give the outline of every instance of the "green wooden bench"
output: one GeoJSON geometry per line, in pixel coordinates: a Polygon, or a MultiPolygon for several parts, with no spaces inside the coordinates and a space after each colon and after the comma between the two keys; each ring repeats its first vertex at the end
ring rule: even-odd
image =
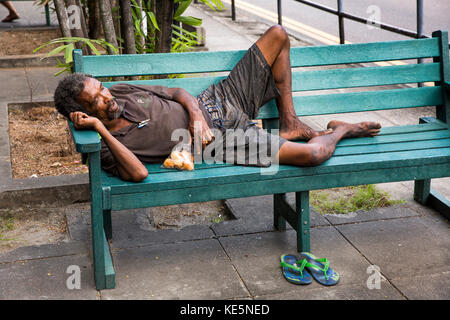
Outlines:
{"type": "MultiPolygon", "coordinates": [[[[46,4],[45,7],[46,24],[48,26],[52,25],[51,24],[50,15],[49,4],[46,4]]],[[[31,0],[0,0],[0,2],[13,1],[11,2],[20,1],[33,1],[31,0]]],[[[19,14],[20,16],[20,13],[19,14]]]]}
{"type": "MultiPolygon", "coordinates": [[[[294,97],[296,111],[299,116],[436,106],[437,118],[419,118],[417,124],[383,128],[378,137],[346,139],[340,142],[333,157],[318,167],[300,167],[281,165],[275,174],[261,174],[265,169],[224,164],[197,164],[194,171],[175,171],[161,168],[161,164],[147,165],[149,176],[140,183],[125,182],[102,171],[100,164],[100,139],[95,131],[76,131],[70,123],[77,151],[88,155],[91,201],[93,254],[97,289],[115,288],[115,273],[107,240],[112,238],[110,211],[274,194],[274,226],[279,230],[284,230],[286,221],[297,231],[297,251],[310,251],[309,190],[365,184],[415,180],[414,198],[421,203],[431,205],[449,217],[449,202],[430,190],[430,178],[450,177],[450,74],[447,31],[436,31],[432,38],[376,43],[291,48],[292,67],[319,66],[433,57],[432,63],[361,67],[293,72],[293,92],[302,91],[425,82],[434,82],[434,86],[415,87],[411,86],[395,89],[332,94],[320,94],[294,97]],[[286,192],[296,192],[296,204],[293,208],[286,201],[286,192]]],[[[128,81],[135,84],[154,84],[185,88],[195,96],[210,84],[224,78],[213,73],[231,70],[246,51],[203,52],[108,56],[83,56],[80,50],[74,50],[74,71],[88,73],[96,77],[106,77],[132,75],[209,73],[209,76],[139,81],[128,81]]],[[[259,117],[267,129],[278,128],[278,114],[274,100],[260,109],[259,117]]],[[[114,82],[105,82],[108,88],[114,82]]]]}

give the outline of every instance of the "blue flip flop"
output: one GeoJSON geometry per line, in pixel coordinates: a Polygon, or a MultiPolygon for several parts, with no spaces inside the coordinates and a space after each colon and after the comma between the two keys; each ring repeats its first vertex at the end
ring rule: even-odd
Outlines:
{"type": "Polygon", "coordinates": [[[301,284],[303,285],[312,283],[312,278],[310,274],[304,269],[307,263],[306,259],[298,260],[296,256],[292,255],[282,255],[280,259],[281,260],[280,264],[282,268],[283,274],[287,281],[296,284],[301,284]]]}
{"type": "Polygon", "coordinates": [[[309,252],[302,252],[299,257],[307,261],[305,268],[310,272],[314,279],[323,285],[328,286],[336,285],[339,281],[340,277],[338,273],[333,270],[329,267],[329,261],[325,258],[317,258],[309,252]]]}

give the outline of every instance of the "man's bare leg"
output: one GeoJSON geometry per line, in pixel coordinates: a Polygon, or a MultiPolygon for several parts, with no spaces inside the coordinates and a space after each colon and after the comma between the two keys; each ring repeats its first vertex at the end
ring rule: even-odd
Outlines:
{"type": "Polygon", "coordinates": [[[308,141],[308,143],[304,144],[287,141],[281,147],[278,154],[278,160],[280,164],[287,164],[303,166],[316,166],[329,159],[334,153],[337,144],[342,138],[361,137],[372,137],[378,135],[381,125],[375,122],[363,122],[355,124],[352,124],[340,121],[331,121],[327,127],[333,129],[333,132],[329,134],[317,136],[308,141]]]}
{"type": "Polygon", "coordinates": [[[296,115],[292,98],[292,75],[290,61],[290,43],[288,35],[281,26],[277,25],[268,29],[265,33],[256,43],[268,63],[271,67],[275,82],[281,94],[276,100],[279,113],[280,129],[280,136],[288,140],[308,140],[317,136],[330,132],[331,130],[320,132],[315,131],[305,124],[300,121],[296,115]]]}
{"type": "Polygon", "coordinates": [[[8,9],[9,13],[9,15],[1,21],[4,22],[10,22],[16,19],[19,19],[18,13],[17,12],[11,2],[12,1],[7,1],[3,2],[0,2],[0,3],[8,9]]]}

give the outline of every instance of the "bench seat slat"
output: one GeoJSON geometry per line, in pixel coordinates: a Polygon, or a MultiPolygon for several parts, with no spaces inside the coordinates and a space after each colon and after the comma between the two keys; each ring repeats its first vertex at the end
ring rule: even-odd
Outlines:
{"type": "Polygon", "coordinates": [[[150,168],[150,173],[148,178],[142,182],[136,184],[125,182],[116,177],[109,177],[105,175],[102,178],[103,183],[111,186],[111,194],[143,192],[153,190],[163,190],[196,187],[195,186],[235,183],[245,181],[261,180],[283,178],[294,176],[308,176],[322,174],[329,174],[346,171],[348,172],[362,170],[390,168],[397,168],[407,166],[414,166],[440,164],[446,163],[450,168],[450,148],[436,148],[432,149],[394,152],[390,152],[366,155],[353,155],[333,157],[317,167],[299,167],[283,165],[279,166],[275,174],[260,174],[263,173],[269,173],[274,168],[261,168],[236,166],[216,168],[212,165],[212,170],[202,170],[187,172],[169,172],[152,174],[150,168]]]}
{"type": "Polygon", "coordinates": [[[130,209],[130,205],[134,208],[138,208],[152,206],[162,206],[172,204],[187,203],[216,200],[246,197],[278,193],[301,191],[357,185],[363,184],[389,182],[428,178],[441,177],[441,173],[450,171],[450,164],[443,164],[408,167],[377,169],[373,169],[361,172],[356,170],[324,175],[318,175],[313,178],[306,176],[301,176],[278,179],[241,182],[230,184],[219,184],[220,182],[213,186],[192,186],[191,188],[179,189],[147,191],[131,194],[118,194],[112,195],[112,209],[117,210],[130,209]]]}
{"type": "MultiPolygon", "coordinates": [[[[442,94],[441,87],[436,86],[434,87],[428,87],[386,90],[367,91],[361,92],[334,94],[324,94],[304,96],[296,96],[293,98],[296,112],[298,116],[303,116],[357,112],[363,112],[381,110],[395,109],[442,105],[442,94]]],[[[278,118],[278,112],[274,101],[271,101],[259,109],[258,119],[265,119],[278,118]]]]}
{"type": "Polygon", "coordinates": [[[341,147],[336,149],[333,155],[334,157],[346,155],[357,155],[379,153],[414,150],[425,150],[433,148],[441,148],[450,147],[450,137],[445,139],[439,139],[426,141],[414,141],[400,142],[380,144],[373,145],[368,148],[367,149],[367,145],[341,147]]]}

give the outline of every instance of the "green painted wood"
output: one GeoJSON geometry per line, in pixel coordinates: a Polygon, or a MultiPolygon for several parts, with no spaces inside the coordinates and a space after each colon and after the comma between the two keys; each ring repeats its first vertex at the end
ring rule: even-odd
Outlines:
{"type": "MultiPolygon", "coordinates": [[[[111,195],[125,193],[130,193],[174,189],[189,188],[199,186],[214,186],[218,184],[232,184],[244,181],[258,181],[288,178],[293,177],[303,177],[341,172],[353,172],[375,169],[384,169],[411,166],[432,165],[445,163],[449,165],[450,148],[440,148],[436,149],[420,150],[373,154],[368,157],[364,155],[354,155],[333,157],[321,165],[314,167],[303,167],[280,165],[272,174],[268,174],[274,168],[261,168],[237,166],[229,167],[223,167],[212,170],[190,171],[154,174],[150,174],[142,183],[131,183],[123,181],[115,177],[108,178],[103,182],[111,185],[111,195]]],[[[449,175],[450,171],[438,173],[442,178],[449,175]]],[[[272,193],[284,193],[282,191],[272,193]]]]}
{"type": "Polygon", "coordinates": [[[167,53],[137,54],[93,56],[83,56],[83,62],[85,70],[89,70],[90,74],[96,77],[107,77],[112,76],[135,75],[170,74],[201,73],[210,72],[230,71],[247,51],[241,50],[239,51],[225,51],[203,52],[167,53]]]}
{"type": "Polygon", "coordinates": [[[105,276],[105,284],[104,288],[98,288],[97,286],[97,290],[107,289],[111,289],[115,288],[115,272],[113,264],[109,246],[105,233],[103,233],[103,248],[104,254],[105,276]]]}
{"type": "Polygon", "coordinates": [[[104,230],[107,240],[111,240],[112,238],[112,225],[111,214],[111,210],[109,209],[105,210],[103,207],[103,218],[104,230]]]}
{"type": "Polygon", "coordinates": [[[342,140],[338,143],[337,147],[352,146],[367,146],[380,144],[401,142],[418,141],[430,140],[439,139],[447,139],[450,135],[450,130],[435,130],[437,131],[415,132],[398,134],[382,135],[374,137],[369,137],[349,139],[342,140]]]}
{"type": "MultiPolygon", "coordinates": [[[[360,92],[333,94],[327,94],[303,96],[294,96],[293,99],[297,116],[323,115],[327,114],[357,112],[361,112],[418,107],[441,105],[442,101],[441,87],[423,87],[419,88],[414,88],[387,90],[368,91],[360,92]]],[[[278,113],[275,102],[273,100],[260,108],[257,119],[270,118],[278,118],[278,113]]]]}
{"type": "Polygon", "coordinates": [[[84,65],[83,60],[84,58],[81,49],[75,49],[72,51],[73,59],[73,72],[76,73],[84,73],[84,65]]]}
{"type": "Polygon", "coordinates": [[[445,172],[450,172],[450,163],[435,165],[429,165],[395,168],[395,167],[380,169],[366,170],[359,172],[355,170],[339,173],[312,176],[294,177],[277,179],[224,184],[216,184],[213,189],[209,186],[193,186],[189,188],[183,188],[168,190],[157,190],[137,193],[112,195],[113,210],[121,210],[174,204],[198,202],[255,196],[278,193],[289,192],[296,192],[299,188],[305,191],[319,189],[339,187],[363,184],[403,181],[418,179],[433,178],[439,177],[445,172]]]}
{"type": "Polygon", "coordinates": [[[425,205],[429,196],[430,192],[431,181],[430,179],[427,179],[423,180],[415,180],[414,185],[414,200],[424,205],[425,205]]]}
{"type": "Polygon", "coordinates": [[[302,192],[296,192],[295,209],[288,202],[285,193],[281,194],[274,194],[274,224],[277,230],[286,230],[286,220],[297,233],[297,252],[310,252],[310,237],[309,206],[309,191],[304,191],[302,192]]]}
{"type": "Polygon", "coordinates": [[[449,201],[441,195],[434,190],[431,190],[428,198],[427,205],[431,206],[433,208],[441,214],[447,219],[450,219],[450,201],[449,201]]]}
{"type": "Polygon", "coordinates": [[[70,130],[74,141],[77,152],[84,153],[99,151],[101,148],[101,144],[99,136],[97,132],[92,130],[76,130],[73,125],[72,121],[68,121],[70,130]]]}
{"type": "MultiPolygon", "coordinates": [[[[129,55],[83,56],[83,70],[89,70],[89,73],[96,77],[120,76],[131,75],[173,74],[196,73],[230,71],[246,52],[246,50],[233,51],[195,52],[161,54],[129,55]],[[200,63],[191,63],[196,60],[200,63]]],[[[425,57],[434,57],[439,55],[438,39],[418,39],[410,40],[346,45],[303,47],[291,48],[291,67],[314,66],[392,60],[409,59],[425,57]]]]}
{"type": "Polygon", "coordinates": [[[299,91],[332,89],[387,85],[411,83],[438,81],[441,79],[439,63],[425,63],[423,64],[416,64],[400,65],[385,67],[366,67],[305,71],[297,71],[292,73],[292,90],[295,92],[299,91]]]}
{"type": "Polygon", "coordinates": [[[295,225],[295,229],[297,232],[297,252],[310,252],[310,222],[309,218],[310,214],[309,201],[309,191],[304,191],[302,192],[296,192],[296,207],[295,211],[297,215],[297,224],[295,225]]]}
{"type": "MultiPolygon", "coordinates": [[[[441,80],[443,83],[450,81],[450,67],[449,56],[448,39],[448,35],[447,31],[436,31],[431,34],[439,41],[439,49],[440,53],[439,56],[434,58],[434,62],[438,62],[440,64],[441,80]]],[[[446,90],[442,90],[442,95],[443,105],[436,108],[436,112],[437,118],[449,124],[450,124],[450,93],[446,90]]],[[[438,81],[437,84],[441,84],[438,81]]]]}
{"type": "Polygon", "coordinates": [[[106,288],[106,276],[104,246],[104,242],[103,238],[104,234],[103,225],[103,217],[101,183],[100,151],[89,153],[89,174],[90,182],[91,204],[91,223],[92,245],[94,265],[95,279],[97,289],[102,289],[106,288]]]}
{"type": "MultiPolygon", "coordinates": [[[[425,63],[423,64],[417,64],[383,67],[367,67],[340,69],[305,71],[296,71],[292,73],[292,92],[312,90],[316,90],[373,86],[439,81],[440,79],[440,67],[439,63],[425,63]]],[[[217,83],[226,78],[225,76],[220,76],[208,77],[198,77],[169,79],[147,80],[121,81],[121,83],[140,85],[161,85],[169,87],[179,87],[183,88],[195,96],[212,84],[217,83]]],[[[104,82],[103,85],[108,88],[118,82],[104,82]]]]}
{"type": "Polygon", "coordinates": [[[413,40],[408,40],[384,42],[378,42],[359,44],[352,44],[323,46],[297,47],[291,49],[291,63],[293,67],[330,65],[335,64],[360,63],[369,62],[395,60],[411,59],[423,57],[434,57],[440,55],[437,39],[415,39],[413,40]]]}
{"type": "Polygon", "coordinates": [[[337,148],[332,156],[353,155],[369,155],[374,153],[395,152],[399,151],[418,150],[426,150],[432,148],[441,148],[450,147],[450,138],[446,138],[448,139],[430,140],[414,141],[395,143],[391,143],[375,145],[369,147],[365,146],[353,146],[337,148]]]}
{"type": "MultiPolygon", "coordinates": [[[[181,78],[168,79],[146,80],[122,81],[120,83],[124,83],[138,85],[159,85],[166,86],[172,88],[179,87],[184,89],[190,93],[191,95],[196,96],[212,84],[217,83],[226,78],[225,76],[205,76],[201,77],[181,78]]],[[[102,84],[109,89],[112,85],[119,83],[120,82],[103,82],[102,84]]]]}
{"type": "MultiPolygon", "coordinates": [[[[285,231],[286,229],[286,218],[283,216],[287,215],[282,213],[286,210],[285,206],[287,203],[286,199],[286,194],[284,193],[280,193],[282,194],[274,194],[273,197],[273,204],[274,226],[276,230],[281,231],[285,231]]],[[[290,209],[289,207],[288,210],[290,209]]]]}

